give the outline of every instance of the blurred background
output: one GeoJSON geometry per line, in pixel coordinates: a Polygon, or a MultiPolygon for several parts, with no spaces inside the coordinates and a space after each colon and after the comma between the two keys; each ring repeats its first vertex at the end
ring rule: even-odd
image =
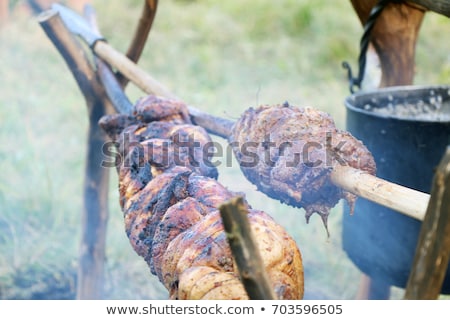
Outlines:
{"type": "MultiPolygon", "coordinates": [[[[9,1],[9,15],[0,21],[0,299],[71,299],[75,298],[78,249],[81,233],[82,190],[86,141],[87,117],[84,99],[65,63],[23,1],[9,1]]],[[[236,0],[221,1],[205,0],[166,0],[159,3],[156,19],[139,65],[189,103],[218,116],[236,120],[247,107],[289,101],[291,105],[310,106],[330,113],[340,128],[345,129],[345,109],[343,101],[349,94],[346,73],[340,64],[345,60],[356,68],[362,27],[349,1],[303,0],[259,0],[246,3],[236,0]]],[[[309,224],[305,222],[303,210],[286,206],[260,193],[244,178],[234,160],[232,166],[221,164],[219,180],[232,190],[245,192],[250,204],[271,214],[296,240],[303,256],[305,271],[305,299],[354,299],[361,273],[351,262],[341,248],[342,203],[335,208],[330,217],[328,238],[319,216],[313,216],[309,224]]],[[[145,262],[132,250],[125,233],[118,198],[116,172],[111,168],[110,201],[110,217],[108,225],[105,299],[167,299],[167,291],[150,272],[145,262]]],[[[417,48],[415,84],[450,84],[450,45],[444,29],[448,32],[449,22],[444,16],[428,13],[422,25],[417,48]]],[[[126,51],[141,11],[142,0],[118,1],[94,0],[90,3],[96,10],[101,31],[112,46],[122,52],[126,51]]],[[[126,93],[133,102],[144,94],[130,84],[126,93]]],[[[393,288],[392,298],[402,298],[403,290],[393,288]]]]}

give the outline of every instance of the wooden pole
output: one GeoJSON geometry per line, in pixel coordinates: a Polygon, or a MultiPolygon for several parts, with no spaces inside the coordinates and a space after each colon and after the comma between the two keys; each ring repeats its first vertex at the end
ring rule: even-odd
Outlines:
{"type": "Polygon", "coordinates": [[[333,169],[331,177],[333,183],[352,193],[392,209],[403,214],[418,220],[423,220],[430,197],[428,194],[399,185],[371,175],[367,173],[348,166],[338,166],[333,169]]]}
{"type": "Polygon", "coordinates": [[[422,7],[426,9],[427,10],[440,14],[450,18],[450,0],[409,0],[409,2],[413,3],[422,7]]]}
{"type": "Polygon", "coordinates": [[[82,219],[82,236],[79,255],[77,295],[77,299],[103,299],[105,250],[106,228],[108,216],[108,196],[109,170],[100,166],[102,158],[100,150],[106,141],[106,135],[98,125],[98,121],[103,115],[112,112],[112,107],[97,76],[93,70],[88,59],[81,46],[67,29],[56,11],[48,10],[39,15],[38,19],[43,29],[63,57],[86,100],[89,120],[85,174],[82,219]]]}
{"type": "Polygon", "coordinates": [[[124,55],[115,49],[107,43],[103,41],[97,41],[94,47],[95,53],[109,64],[114,67],[145,92],[151,92],[157,95],[164,96],[170,98],[177,98],[167,88],[152,77],[124,55]]]}
{"type": "Polygon", "coordinates": [[[446,152],[439,165],[435,174],[432,189],[430,202],[424,220],[422,224],[412,270],[407,285],[405,295],[405,299],[436,299],[439,297],[448,266],[450,255],[450,146],[446,152]]]}
{"type": "Polygon", "coordinates": [[[219,208],[227,238],[238,268],[242,282],[250,299],[255,300],[275,300],[276,297],[271,285],[255,240],[247,216],[248,212],[244,204],[242,197],[237,197],[221,205],[219,208]]]}

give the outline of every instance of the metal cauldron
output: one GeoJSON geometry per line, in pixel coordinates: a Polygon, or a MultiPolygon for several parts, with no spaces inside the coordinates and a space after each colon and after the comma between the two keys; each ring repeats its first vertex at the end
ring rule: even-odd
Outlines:
{"type": "MultiPolygon", "coordinates": [[[[348,97],[345,101],[347,113],[347,130],[364,143],[374,156],[377,166],[377,176],[392,182],[425,192],[430,192],[435,169],[450,142],[450,86],[405,86],[401,87],[391,87],[369,92],[360,92],[348,97]]],[[[346,207],[343,220],[343,246],[350,259],[360,270],[375,280],[405,289],[412,265],[421,224],[420,221],[408,217],[359,197],[356,203],[355,214],[351,216],[346,207]]],[[[448,268],[442,291],[445,295],[450,293],[450,272],[448,268]]]]}

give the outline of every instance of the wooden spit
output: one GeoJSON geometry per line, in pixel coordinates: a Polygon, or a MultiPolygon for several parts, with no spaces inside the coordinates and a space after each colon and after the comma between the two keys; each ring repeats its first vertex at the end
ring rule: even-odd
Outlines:
{"type": "MultiPolygon", "coordinates": [[[[398,212],[421,221],[423,221],[430,197],[429,194],[405,187],[382,179],[353,168],[344,166],[336,166],[331,173],[331,179],[334,184],[354,194],[394,210],[398,212]]],[[[97,41],[92,48],[95,53],[102,59],[118,70],[133,83],[147,94],[153,94],[169,98],[180,99],[163,85],[129,59],[106,42],[102,41],[97,41]]],[[[204,127],[208,132],[226,139],[230,134],[233,123],[232,121],[207,114],[194,107],[189,106],[189,112],[193,122],[198,125],[204,127]]]]}

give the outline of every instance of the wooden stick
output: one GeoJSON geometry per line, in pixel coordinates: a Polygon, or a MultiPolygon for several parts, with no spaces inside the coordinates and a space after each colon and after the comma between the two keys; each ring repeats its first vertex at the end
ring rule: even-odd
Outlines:
{"type": "Polygon", "coordinates": [[[418,220],[423,220],[430,197],[428,194],[389,182],[348,166],[338,166],[333,169],[331,176],[332,183],[352,193],[397,211],[418,220]]]}
{"type": "Polygon", "coordinates": [[[227,238],[238,268],[242,282],[250,299],[255,300],[275,300],[276,297],[271,285],[255,240],[247,217],[248,213],[243,201],[242,197],[237,197],[221,205],[219,208],[227,238]]]}
{"type": "MultiPolygon", "coordinates": [[[[331,174],[332,181],[338,186],[359,196],[407,215],[419,220],[423,220],[430,195],[408,188],[404,187],[351,168],[345,167],[336,167],[331,174]]],[[[100,57],[119,70],[125,75],[142,90],[149,94],[153,94],[175,99],[180,99],[172,93],[163,85],[137,66],[123,55],[104,42],[98,41],[93,49],[100,57]]],[[[209,132],[220,136],[226,138],[230,135],[233,123],[228,120],[206,114],[191,106],[190,105],[189,110],[194,123],[203,127],[209,132]]]]}
{"type": "Polygon", "coordinates": [[[448,266],[450,257],[450,146],[446,152],[439,165],[435,174],[432,188],[431,197],[425,218],[422,224],[412,270],[407,285],[405,295],[405,299],[437,299],[441,292],[442,286],[448,266]]]}
{"type": "Polygon", "coordinates": [[[112,66],[114,67],[141,89],[145,92],[157,95],[175,99],[177,97],[173,94],[164,86],[136,65],[133,61],[129,60],[126,56],[116,50],[107,43],[103,41],[97,41],[93,49],[96,54],[112,66]]]}
{"type": "MultiPolygon", "coordinates": [[[[168,98],[181,100],[162,84],[136,65],[135,63],[113,48],[107,43],[99,40],[95,45],[93,49],[95,53],[109,64],[117,69],[137,86],[146,93],[162,96],[168,98]]],[[[229,136],[233,122],[228,120],[213,116],[205,113],[194,107],[189,106],[189,112],[194,123],[203,127],[211,133],[219,136],[225,138],[229,136]]]]}
{"type": "Polygon", "coordinates": [[[90,63],[81,46],[67,29],[56,11],[49,10],[42,13],[38,19],[43,29],[63,57],[74,77],[85,98],[88,109],[89,122],[85,174],[82,219],[82,238],[80,246],[77,287],[77,299],[99,299],[103,298],[106,227],[108,216],[108,200],[109,170],[100,166],[103,157],[99,151],[106,140],[106,135],[98,126],[99,117],[113,110],[107,98],[102,85],[98,80],[95,73],[92,69],[90,63]]]}

